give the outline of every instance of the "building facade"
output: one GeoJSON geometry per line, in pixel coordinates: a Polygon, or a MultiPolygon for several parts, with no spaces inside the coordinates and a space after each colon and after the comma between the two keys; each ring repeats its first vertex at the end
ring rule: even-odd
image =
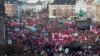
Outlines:
{"type": "Polygon", "coordinates": [[[42,10],[43,9],[43,5],[39,3],[27,3],[27,9],[25,10],[31,10],[32,12],[36,12],[36,13],[42,10]]]}
{"type": "Polygon", "coordinates": [[[49,1],[51,3],[55,0],[26,0],[27,3],[37,3],[39,1],[48,3],[49,1]]]}
{"type": "MultiPolygon", "coordinates": [[[[64,4],[61,2],[62,3],[59,2],[61,4],[56,4],[58,2],[55,2],[56,3],[52,5],[49,5],[49,17],[60,17],[67,16],[72,17],[77,16],[75,15],[81,11],[79,10],[84,10],[82,11],[86,13],[87,14],[83,17],[86,18],[92,18],[94,22],[95,21],[97,20],[96,17],[96,10],[97,12],[96,7],[98,6],[95,6],[96,2],[95,0],[76,0],[76,3],[72,4],[74,5],[68,4],[64,4]]],[[[59,1],[60,1],[61,0],[59,0],[59,1]]],[[[68,0],[66,0],[66,1],[67,1],[68,0]]],[[[65,1],[64,0],[64,2],[65,2],[65,1]]]]}
{"type": "Polygon", "coordinates": [[[76,0],[54,0],[54,2],[53,3],[49,5],[49,18],[56,18],[67,17],[65,18],[70,17],[74,17],[75,15],[75,10],[76,0]]]}
{"type": "Polygon", "coordinates": [[[92,21],[96,21],[96,11],[95,0],[85,0],[86,6],[86,13],[87,17],[92,19],[92,21]]]}
{"type": "Polygon", "coordinates": [[[87,17],[92,19],[93,22],[98,22],[96,21],[100,22],[100,18],[99,20],[100,16],[100,0],[87,0],[85,1],[86,5],[86,11],[87,17]]]}
{"type": "Polygon", "coordinates": [[[81,10],[84,10],[82,11],[86,12],[86,2],[85,4],[84,0],[79,0],[76,2],[75,9],[75,13],[77,13],[81,10]]]}
{"type": "Polygon", "coordinates": [[[59,18],[64,17],[75,16],[75,12],[74,14],[75,10],[75,5],[68,5],[64,4],[66,5],[49,5],[49,16],[50,18],[54,17],[59,18]]]}
{"type": "Polygon", "coordinates": [[[99,21],[100,23],[100,3],[98,4],[96,4],[96,21],[99,21]]]}
{"type": "Polygon", "coordinates": [[[16,4],[5,3],[4,5],[5,7],[5,14],[8,16],[14,16],[18,14],[18,5],[16,4]]]}

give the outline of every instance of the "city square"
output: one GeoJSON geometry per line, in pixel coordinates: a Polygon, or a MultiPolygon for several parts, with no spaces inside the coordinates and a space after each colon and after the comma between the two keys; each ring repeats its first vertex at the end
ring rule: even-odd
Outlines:
{"type": "Polygon", "coordinates": [[[100,1],[98,0],[4,0],[0,0],[0,39],[0,56],[100,56],[100,1]]]}

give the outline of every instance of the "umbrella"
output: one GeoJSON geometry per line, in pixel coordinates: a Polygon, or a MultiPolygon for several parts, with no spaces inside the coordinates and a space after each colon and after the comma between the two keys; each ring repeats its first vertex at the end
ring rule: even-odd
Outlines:
{"type": "Polygon", "coordinates": [[[26,28],[30,29],[32,31],[36,31],[37,29],[33,26],[27,26],[26,28]]]}
{"type": "Polygon", "coordinates": [[[65,22],[65,20],[61,20],[58,22],[63,23],[65,22]]]}
{"type": "Polygon", "coordinates": [[[17,19],[15,20],[18,22],[21,20],[17,19]]]}
{"type": "Polygon", "coordinates": [[[13,29],[16,31],[20,31],[20,29],[18,28],[13,29]]]}
{"type": "Polygon", "coordinates": [[[64,20],[59,20],[59,23],[64,23],[68,20],[66,20],[62,19],[64,20]]]}

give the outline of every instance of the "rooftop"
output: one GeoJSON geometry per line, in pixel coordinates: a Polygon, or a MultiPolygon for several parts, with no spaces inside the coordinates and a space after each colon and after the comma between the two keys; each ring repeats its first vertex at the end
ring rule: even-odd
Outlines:
{"type": "Polygon", "coordinates": [[[76,0],[53,0],[55,1],[51,4],[55,4],[59,5],[63,4],[74,5],[76,4],[76,0]]]}

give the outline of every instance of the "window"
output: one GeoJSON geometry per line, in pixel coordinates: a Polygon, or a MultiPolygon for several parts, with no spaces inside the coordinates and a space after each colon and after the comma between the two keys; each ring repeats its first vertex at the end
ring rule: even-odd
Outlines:
{"type": "Polygon", "coordinates": [[[53,15],[56,16],[56,9],[53,10],[53,15]]]}

